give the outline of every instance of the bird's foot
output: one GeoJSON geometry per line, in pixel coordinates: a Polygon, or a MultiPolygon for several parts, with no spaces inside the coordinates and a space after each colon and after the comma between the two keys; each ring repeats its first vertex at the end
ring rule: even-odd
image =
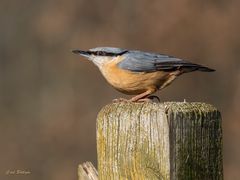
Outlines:
{"type": "Polygon", "coordinates": [[[136,101],[137,102],[143,103],[146,102],[152,102],[152,99],[147,98],[143,98],[136,101]]]}
{"type": "Polygon", "coordinates": [[[120,102],[129,102],[130,100],[123,98],[119,98],[117,99],[113,99],[114,104],[115,103],[120,102]]]}
{"type": "Polygon", "coordinates": [[[152,95],[152,96],[147,97],[153,101],[151,102],[160,102],[160,98],[157,96],[152,95]]]}
{"type": "Polygon", "coordinates": [[[113,101],[114,103],[123,102],[141,102],[139,103],[148,102],[160,102],[160,98],[157,96],[147,96],[149,97],[139,99],[131,98],[133,99],[128,99],[122,98],[114,99],[113,101]]]}
{"type": "Polygon", "coordinates": [[[137,101],[135,102],[160,102],[160,98],[157,96],[148,96],[148,97],[140,99],[137,101]]]}

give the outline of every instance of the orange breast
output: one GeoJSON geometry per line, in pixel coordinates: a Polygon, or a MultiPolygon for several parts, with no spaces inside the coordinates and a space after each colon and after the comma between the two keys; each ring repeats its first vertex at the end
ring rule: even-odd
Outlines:
{"type": "Polygon", "coordinates": [[[122,60],[121,57],[117,57],[112,61],[106,64],[101,68],[100,69],[102,73],[108,82],[117,90],[126,94],[137,94],[142,93],[148,90],[149,89],[159,89],[169,78],[169,73],[167,72],[162,72],[160,71],[148,73],[140,72],[133,72],[126,70],[124,70],[118,67],[116,64],[122,60]]]}

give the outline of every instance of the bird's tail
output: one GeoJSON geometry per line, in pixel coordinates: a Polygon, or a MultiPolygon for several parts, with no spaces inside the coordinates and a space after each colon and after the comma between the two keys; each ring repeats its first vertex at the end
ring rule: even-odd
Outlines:
{"type": "Polygon", "coordinates": [[[205,66],[200,65],[196,64],[194,64],[188,63],[190,64],[185,64],[181,67],[182,71],[182,73],[186,73],[196,71],[209,72],[213,72],[216,70],[207,67],[205,66]]]}
{"type": "Polygon", "coordinates": [[[198,71],[209,72],[213,72],[216,70],[203,66],[199,65],[197,68],[198,71]]]}

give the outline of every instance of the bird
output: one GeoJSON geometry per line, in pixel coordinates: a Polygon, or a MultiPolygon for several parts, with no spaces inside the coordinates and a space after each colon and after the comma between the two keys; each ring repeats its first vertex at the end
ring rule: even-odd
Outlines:
{"type": "Polygon", "coordinates": [[[172,56],[159,53],[146,52],[138,50],[131,50],[113,47],[97,47],[87,50],[83,50],[75,49],[71,51],[76,54],[77,54],[86,58],[95,64],[99,69],[102,74],[110,85],[117,90],[125,94],[130,95],[136,95],[129,99],[119,98],[118,101],[142,102],[147,101],[151,99],[151,95],[157,91],[161,90],[169,85],[179,76],[185,73],[194,72],[192,71],[212,72],[216,70],[197,64],[172,56]]]}

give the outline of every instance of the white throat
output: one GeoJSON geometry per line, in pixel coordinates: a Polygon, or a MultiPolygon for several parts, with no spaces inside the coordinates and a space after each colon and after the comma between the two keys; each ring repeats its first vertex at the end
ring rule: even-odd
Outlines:
{"type": "Polygon", "coordinates": [[[110,61],[114,60],[114,58],[105,56],[98,56],[100,57],[93,56],[95,57],[91,57],[92,62],[97,66],[98,66],[101,71],[102,66],[107,63],[112,62],[110,61]]]}

